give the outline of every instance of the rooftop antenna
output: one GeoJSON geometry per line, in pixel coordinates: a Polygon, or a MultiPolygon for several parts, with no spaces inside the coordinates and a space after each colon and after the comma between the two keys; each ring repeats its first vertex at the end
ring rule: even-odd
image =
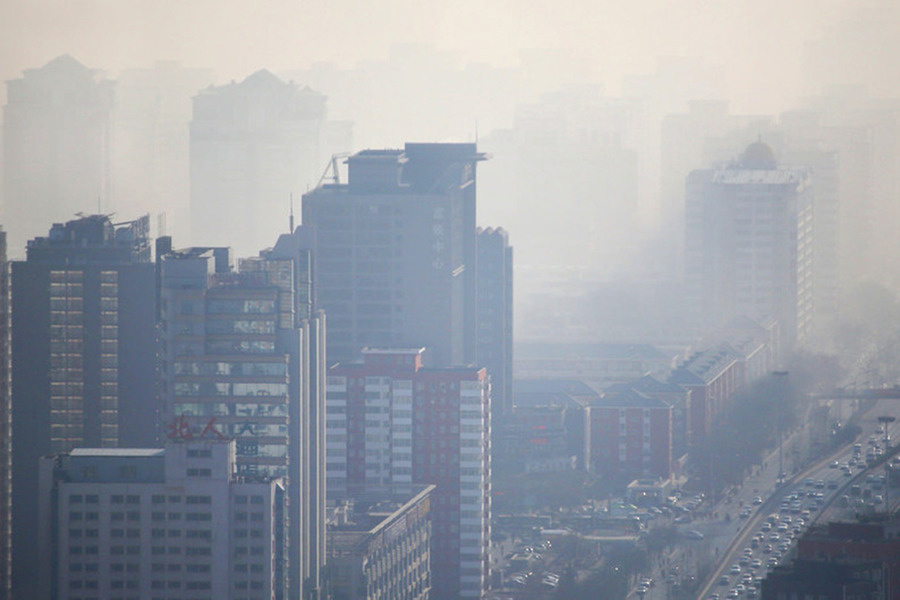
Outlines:
{"type": "Polygon", "coordinates": [[[98,215],[102,214],[101,205],[101,197],[98,193],[97,200],[97,204],[98,208],[97,213],[98,215]]]}
{"type": "Polygon", "coordinates": [[[290,196],[290,206],[289,229],[289,233],[294,233],[294,224],[293,201],[293,194],[291,191],[290,196]]]}

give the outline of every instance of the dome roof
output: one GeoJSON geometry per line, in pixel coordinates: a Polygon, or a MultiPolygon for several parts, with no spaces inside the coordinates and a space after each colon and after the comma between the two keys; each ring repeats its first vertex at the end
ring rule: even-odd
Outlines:
{"type": "Polygon", "coordinates": [[[777,162],[774,150],[767,144],[760,140],[751,144],[746,148],[739,161],[741,167],[747,169],[776,169],[777,162]]]}

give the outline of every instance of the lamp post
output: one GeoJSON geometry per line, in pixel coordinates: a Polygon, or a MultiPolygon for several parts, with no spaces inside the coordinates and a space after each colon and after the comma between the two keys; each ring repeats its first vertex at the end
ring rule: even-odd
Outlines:
{"type": "Polygon", "coordinates": [[[790,372],[786,371],[773,371],[772,375],[779,379],[778,392],[777,424],[779,432],[779,467],[777,479],[777,486],[781,486],[784,480],[783,459],[783,446],[784,442],[783,421],[783,407],[785,400],[784,386],[783,382],[790,372]]]}

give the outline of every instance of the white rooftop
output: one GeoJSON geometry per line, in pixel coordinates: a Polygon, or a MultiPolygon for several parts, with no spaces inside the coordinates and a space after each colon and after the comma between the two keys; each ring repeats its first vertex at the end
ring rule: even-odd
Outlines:
{"type": "Polygon", "coordinates": [[[70,451],[69,455],[73,457],[90,457],[94,456],[101,457],[142,457],[161,456],[165,453],[164,449],[158,448],[77,448],[70,451]]]}

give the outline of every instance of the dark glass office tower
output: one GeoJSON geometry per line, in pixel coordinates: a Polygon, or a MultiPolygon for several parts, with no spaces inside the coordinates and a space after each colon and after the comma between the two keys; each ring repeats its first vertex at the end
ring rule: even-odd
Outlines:
{"type": "Polygon", "coordinates": [[[407,144],[403,150],[365,150],[348,158],[348,183],[326,183],[303,196],[303,225],[315,229],[316,295],[319,307],[326,311],[329,320],[328,359],[344,361],[358,359],[362,347],[426,347],[431,354],[429,364],[446,366],[466,364],[475,361],[476,297],[476,165],[487,157],[468,142],[440,144],[407,144]]]}

